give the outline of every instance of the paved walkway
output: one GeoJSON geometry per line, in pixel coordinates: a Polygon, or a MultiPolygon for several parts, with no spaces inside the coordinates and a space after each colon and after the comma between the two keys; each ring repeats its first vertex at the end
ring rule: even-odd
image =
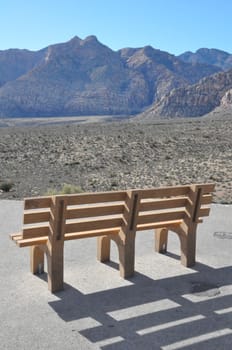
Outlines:
{"type": "Polygon", "coordinates": [[[96,239],[65,242],[65,290],[54,295],[47,291],[46,274],[39,278],[29,273],[29,248],[18,248],[8,237],[8,233],[20,231],[22,211],[22,202],[1,200],[0,205],[0,254],[1,258],[0,271],[0,311],[1,319],[0,348],[8,350],[65,349],[145,350],[206,349],[231,349],[232,339],[232,206],[220,205],[213,205],[210,217],[205,219],[203,224],[199,225],[197,245],[197,263],[194,269],[184,268],[179,261],[179,244],[177,236],[172,232],[170,236],[167,255],[160,255],[153,251],[153,233],[150,231],[138,233],[136,244],[136,275],[129,280],[120,279],[117,269],[117,253],[114,244],[112,251],[112,263],[102,264],[96,261],[96,239]]]}

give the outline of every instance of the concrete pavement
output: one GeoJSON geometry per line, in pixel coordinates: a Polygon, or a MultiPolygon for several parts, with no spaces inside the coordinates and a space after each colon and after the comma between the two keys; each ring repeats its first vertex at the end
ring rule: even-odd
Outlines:
{"type": "Polygon", "coordinates": [[[65,290],[54,295],[47,290],[46,273],[39,278],[29,272],[29,248],[19,248],[8,238],[8,234],[20,231],[22,218],[22,201],[2,201],[0,203],[0,313],[1,317],[0,348],[9,350],[18,349],[87,349],[125,350],[160,349],[166,350],[185,349],[231,349],[232,337],[232,206],[222,205],[212,205],[211,215],[198,227],[197,250],[197,263],[193,269],[183,267],[179,260],[179,244],[177,236],[172,232],[169,236],[168,255],[154,253],[153,231],[138,232],[136,243],[136,272],[133,278],[126,280],[120,279],[117,267],[118,258],[115,245],[112,245],[112,261],[108,264],[102,264],[96,261],[96,238],[76,241],[65,242],[65,266],[64,270],[65,290]]]}

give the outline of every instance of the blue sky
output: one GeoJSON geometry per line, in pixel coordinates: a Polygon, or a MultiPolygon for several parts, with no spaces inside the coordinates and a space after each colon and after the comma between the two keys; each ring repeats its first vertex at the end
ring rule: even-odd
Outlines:
{"type": "Polygon", "coordinates": [[[76,35],[83,39],[89,35],[96,35],[99,41],[115,50],[126,47],[139,47],[148,45],[177,55],[185,51],[194,51],[201,47],[216,48],[232,53],[232,0],[226,0],[63,0],[0,0],[0,50],[11,48],[24,48],[32,50],[38,50],[49,45],[67,41],[76,35]]]}

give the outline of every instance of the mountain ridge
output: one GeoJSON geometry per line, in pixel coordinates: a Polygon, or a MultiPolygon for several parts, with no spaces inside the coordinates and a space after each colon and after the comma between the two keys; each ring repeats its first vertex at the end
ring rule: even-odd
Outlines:
{"type": "Polygon", "coordinates": [[[147,119],[153,119],[158,116],[171,118],[176,117],[198,117],[209,113],[221,104],[228,105],[231,100],[230,90],[232,89],[232,69],[226,72],[220,72],[211,76],[204,78],[197,83],[191,86],[174,89],[167,95],[151,107],[143,114],[139,117],[143,117],[147,119]]]}
{"type": "Polygon", "coordinates": [[[23,117],[54,116],[65,115],[69,116],[78,115],[134,115],[149,110],[169,96],[174,91],[180,89],[191,91],[190,87],[205,78],[223,71],[223,67],[200,62],[186,62],[178,57],[167,52],[156,49],[150,46],[138,48],[125,48],[115,51],[98,41],[97,36],[91,35],[81,40],[77,35],[67,42],[51,45],[38,51],[21,50],[15,49],[0,51],[0,117],[23,117]]]}
{"type": "Polygon", "coordinates": [[[180,59],[187,63],[204,63],[217,66],[218,67],[225,71],[231,69],[232,69],[232,54],[229,53],[221,50],[215,49],[214,49],[203,48],[199,49],[194,53],[190,51],[185,52],[178,56],[180,59]]]}

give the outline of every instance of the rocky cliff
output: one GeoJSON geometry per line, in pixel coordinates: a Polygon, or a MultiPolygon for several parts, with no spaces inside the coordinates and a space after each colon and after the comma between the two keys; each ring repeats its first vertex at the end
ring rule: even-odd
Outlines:
{"type": "Polygon", "coordinates": [[[228,104],[231,100],[232,78],[232,70],[228,70],[230,71],[218,73],[209,77],[204,78],[197,83],[193,85],[173,90],[140,116],[147,119],[151,119],[159,117],[167,117],[171,118],[176,117],[194,117],[201,116],[208,113],[221,104],[228,104]]]}
{"type": "Polygon", "coordinates": [[[164,95],[168,95],[173,89],[185,87],[195,83],[204,77],[209,76],[221,70],[221,68],[207,64],[195,63],[187,63],[168,53],[147,46],[143,48],[129,48],[120,50],[116,52],[99,42],[96,37],[90,36],[83,40],[77,37],[65,43],[57,44],[36,52],[32,52],[24,50],[0,51],[0,117],[19,117],[77,115],[119,115],[130,115],[141,112],[163,98],[164,95]]]}
{"type": "Polygon", "coordinates": [[[11,49],[8,50],[0,51],[0,87],[4,85],[6,82],[15,80],[19,77],[25,74],[38,64],[44,57],[46,53],[46,49],[35,52],[27,50],[11,49]]]}
{"type": "Polygon", "coordinates": [[[230,107],[232,107],[232,89],[228,90],[222,98],[221,101],[221,106],[230,107]]]}

